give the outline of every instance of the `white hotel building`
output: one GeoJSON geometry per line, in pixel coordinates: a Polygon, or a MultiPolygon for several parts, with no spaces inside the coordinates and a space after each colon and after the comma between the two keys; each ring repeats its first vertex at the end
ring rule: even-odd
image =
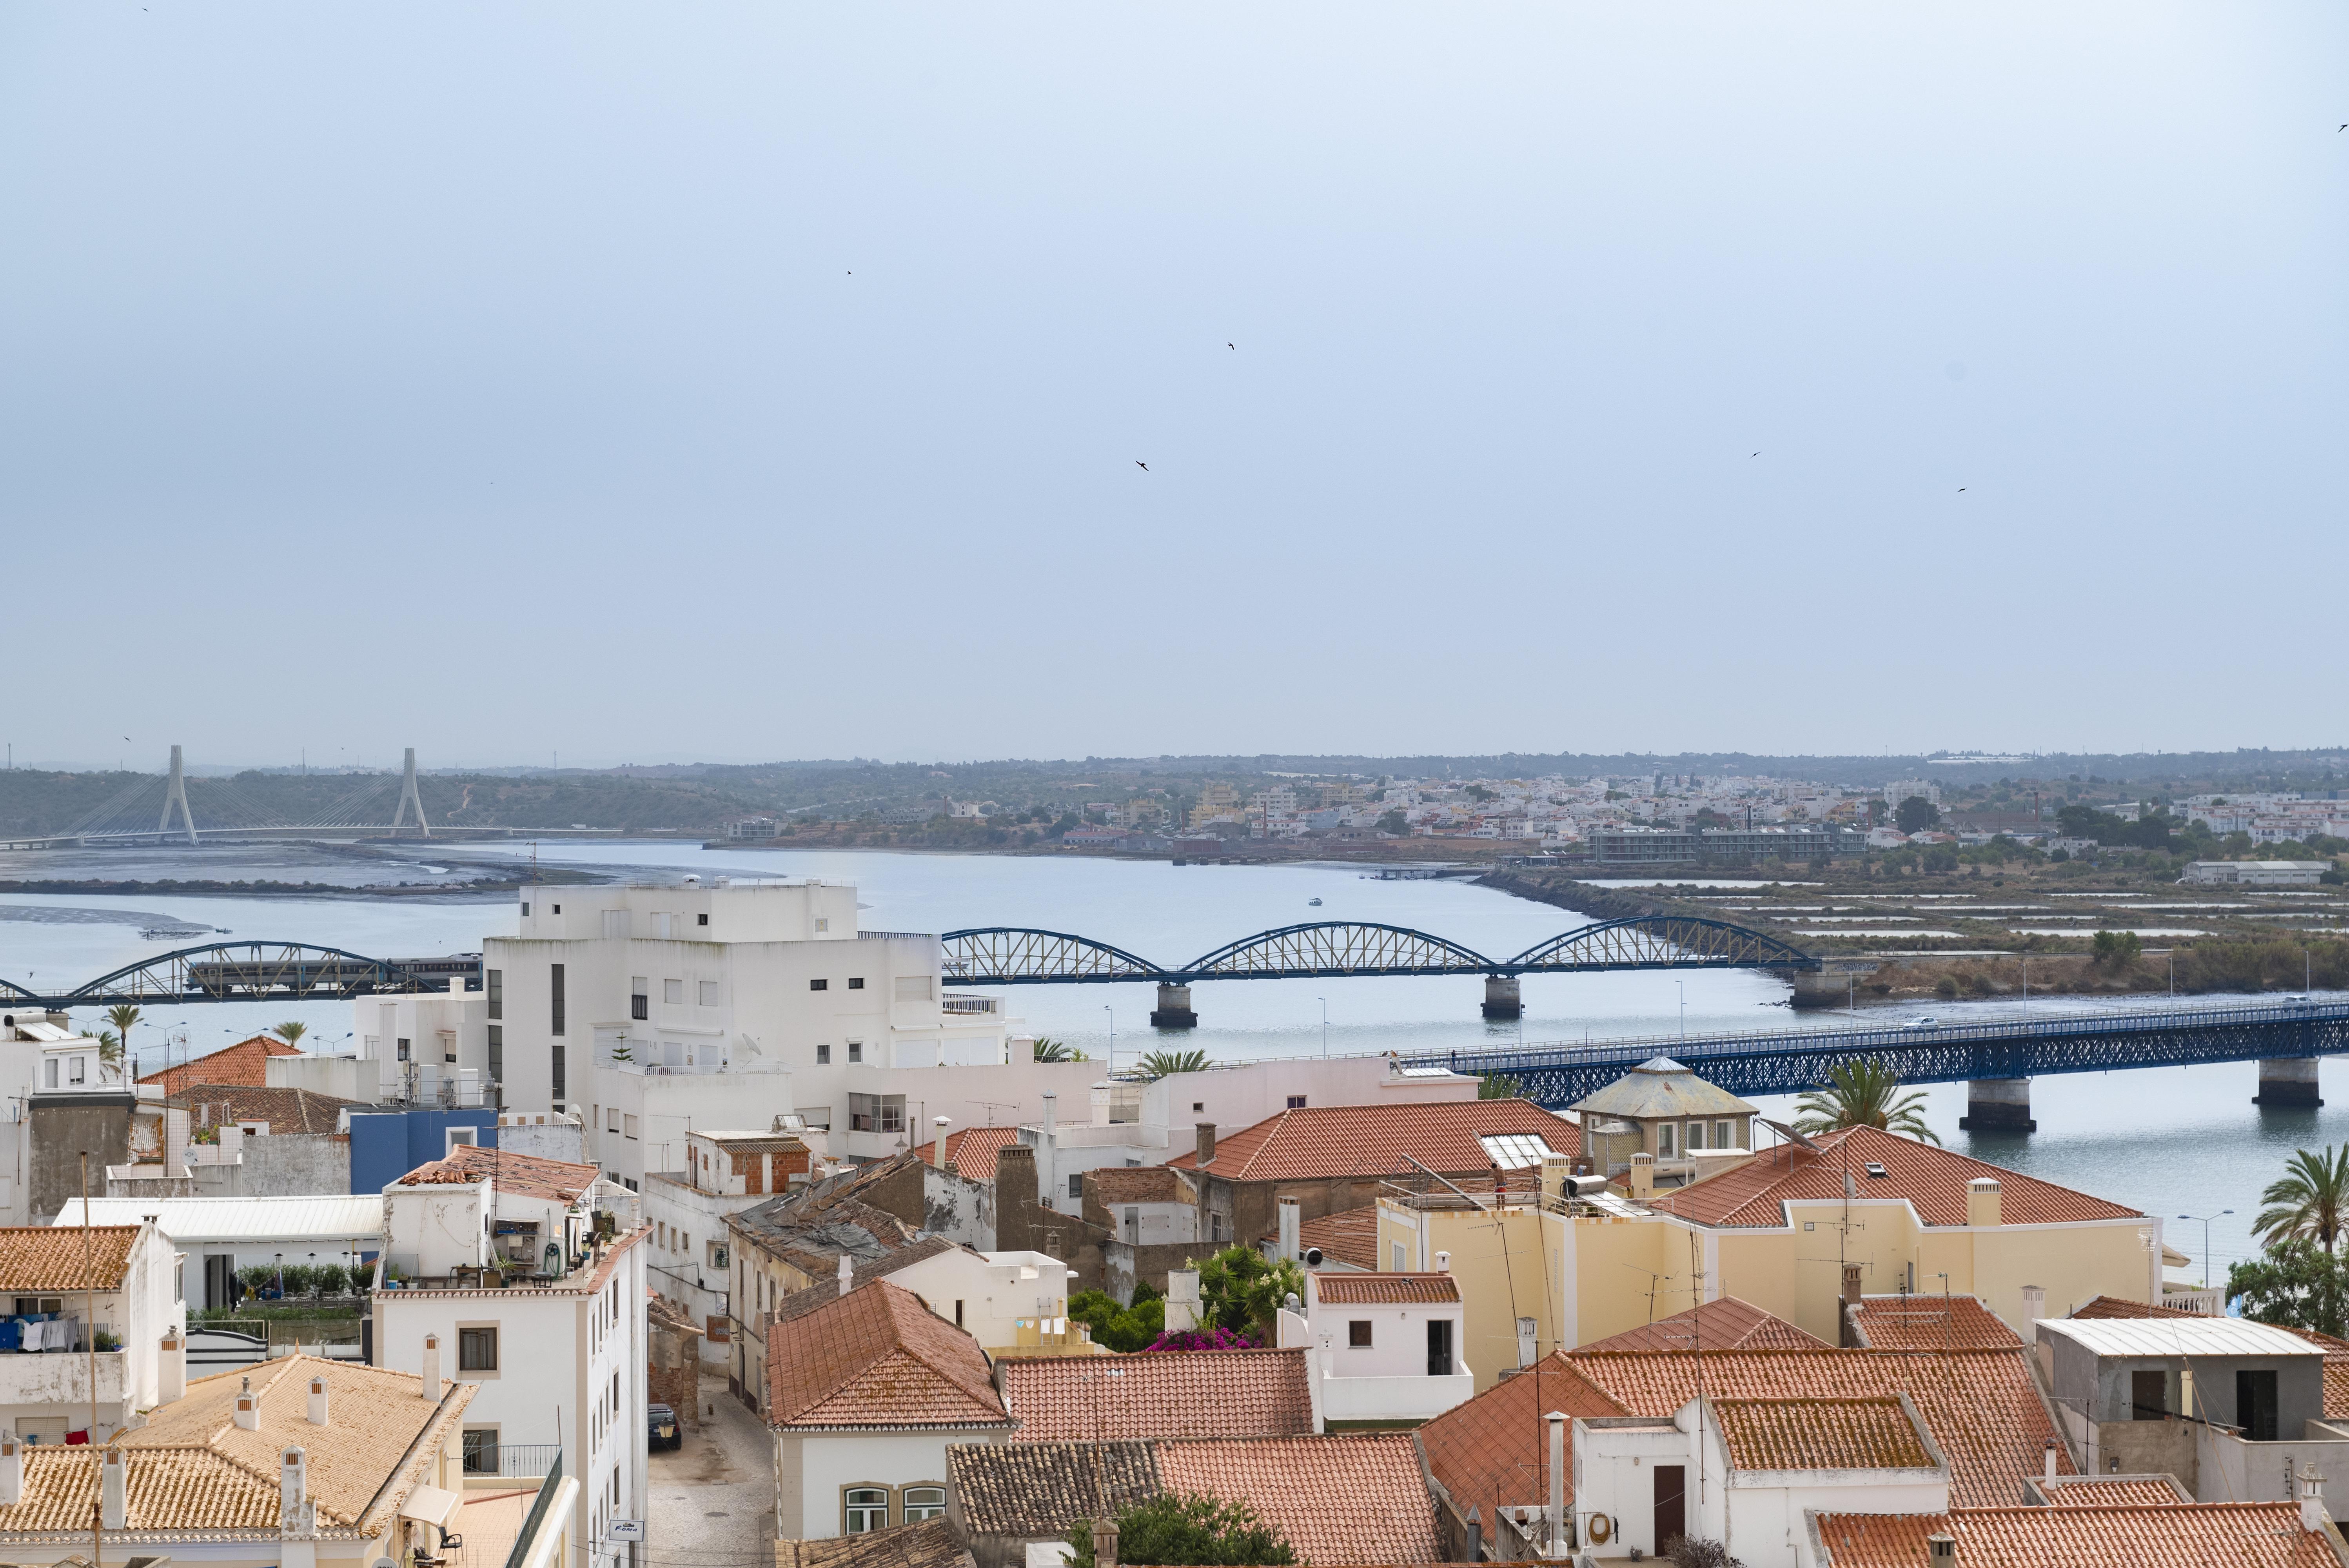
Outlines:
{"type": "Polygon", "coordinates": [[[484,990],[467,1000],[463,1060],[492,1064],[506,1109],[575,1112],[586,1129],[586,1157],[613,1177],[639,1190],[647,1172],[681,1169],[688,1131],[765,1129],[795,1112],[807,1127],[829,1129],[832,1154],[880,1158],[928,1139],[940,1115],[957,1126],[1039,1119],[1047,1091],[1082,1104],[1102,1070],[1096,1063],[1037,1064],[996,996],[947,993],[936,934],[861,932],[853,884],[692,880],[680,886],[531,887],[523,892],[518,935],[483,941],[484,990]]]}

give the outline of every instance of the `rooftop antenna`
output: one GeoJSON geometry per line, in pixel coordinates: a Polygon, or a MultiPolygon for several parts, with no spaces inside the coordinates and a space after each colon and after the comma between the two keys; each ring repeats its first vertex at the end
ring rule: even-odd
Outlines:
{"type": "Polygon", "coordinates": [[[410,808],[414,810],[416,825],[423,837],[429,838],[429,830],[421,803],[418,789],[415,749],[411,747],[405,749],[405,754],[401,791],[390,827],[395,833],[402,825],[410,808]]]}

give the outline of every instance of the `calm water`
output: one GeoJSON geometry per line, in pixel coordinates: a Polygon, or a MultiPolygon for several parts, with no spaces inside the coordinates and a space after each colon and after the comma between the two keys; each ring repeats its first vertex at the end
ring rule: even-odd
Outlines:
{"type": "MultiPolygon", "coordinates": [[[[1374,882],[1341,867],[1189,867],[1104,860],[841,852],[708,851],[683,843],[542,843],[540,860],[663,879],[683,873],[821,878],[856,884],[868,928],[931,931],[982,924],[1032,925],[1092,936],[1170,965],[1266,928],[1313,920],[1367,920],[1416,927],[1501,958],[1584,923],[1578,915],[1454,881],[1374,882]]],[[[1833,1026],[1837,1018],[1792,1015],[1784,985],[1750,973],[1527,977],[1523,1024],[1489,1025],[1477,1016],[1483,982],[1474,977],[1212,983],[1194,989],[1201,1027],[1163,1039],[1145,1024],[1154,995],[1149,985],[1013,988],[1007,1000],[1028,1027],[1107,1057],[1113,1042],[1120,1061],[1161,1044],[1203,1047],[1220,1059],[1377,1052],[1735,1029],[1833,1026]]],[[[2326,1108],[2296,1113],[2255,1108],[2252,1064],[2044,1078],[2033,1086],[2039,1133],[2021,1138],[1961,1134],[1964,1086],[1927,1087],[1928,1119],[1951,1147],[2166,1217],[2168,1240],[2201,1264],[2203,1228],[2171,1217],[2236,1210],[2209,1227],[2213,1275],[2254,1250],[2247,1226],[2261,1189],[2293,1148],[2349,1139],[2349,1076],[2325,1063],[2326,1108]]],[[[162,917],[230,930],[235,939],[300,940],[385,957],[477,950],[483,936],[514,930],[513,903],[11,895],[0,900],[0,975],[43,989],[78,983],[173,944],[141,941],[137,930],[162,917]]],[[[383,859],[295,846],[8,856],[0,875],[308,879],[350,886],[436,879],[448,866],[528,856],[527,847],[468,845],[438,854],[383,859]]],[[[351,1029],[348,1003],[155,1008],[133,1036],[145,1066],[204,1052],[291,1017],[305,1022],[323,1048],[340,1047],[351,1029]]],[[[2016,1009],[2012,1004],[1937,1005],[1943,1019],[2016,1009]]],[[[2115,1004],[2056,998],[2030,1005],[2035,1012],[2092,1010],[2115,1004]]],[[[1786,1101],[1763,1099],[1765,1113],[1784,1116],[1786,1101]]]]}

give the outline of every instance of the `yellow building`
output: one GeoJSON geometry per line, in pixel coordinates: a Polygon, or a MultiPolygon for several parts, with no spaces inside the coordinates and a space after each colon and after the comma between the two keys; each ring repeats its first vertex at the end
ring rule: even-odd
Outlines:
{"type": "Polygon", "coordinates": [[[1460,1279],[1466,1307],[1463,1352],[1484,1390],[1506,1369],[1555,1349],[1571,1349],[1730,1295],[1786,1319],[1830,1344],[1838,1343],[1847,1265],[1857,1269],[1850,1285],[1868,1296],[1910,1292],[1972,1295],[2027,1338],[2026,1286],[2044,1292],[2043,1315],[2061,1315],[2095,1296],[2158,1302],[2162,1258],[2159,1221],[2133,1210],[1906,1138],[1863,1127],[1776,1149],[1693,1185],[1636,1202],[1608,1191],[1594,1199],[1567,1198],[1568,1161],[1546,1161],[1541,1192],[1468,1195],[1450,1191],[1391,1194],[1379,1201],[1379,1267],[1425,1270],[1446,1266],[1460,1279]]]}

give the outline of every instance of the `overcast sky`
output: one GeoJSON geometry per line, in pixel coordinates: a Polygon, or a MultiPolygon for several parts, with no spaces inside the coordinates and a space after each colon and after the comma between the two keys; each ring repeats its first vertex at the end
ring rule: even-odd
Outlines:
{"type": "Polygon", "coordinates": [[[1017,5],[277,6],[79,1],[0,9],[0,565],[8,586],[0,735],[26,759],[276,761],[523,762],[1289,751],[2130,749],[2340,742],[2349,175],[2349,18],[2330,5],[1017,5]]]}

